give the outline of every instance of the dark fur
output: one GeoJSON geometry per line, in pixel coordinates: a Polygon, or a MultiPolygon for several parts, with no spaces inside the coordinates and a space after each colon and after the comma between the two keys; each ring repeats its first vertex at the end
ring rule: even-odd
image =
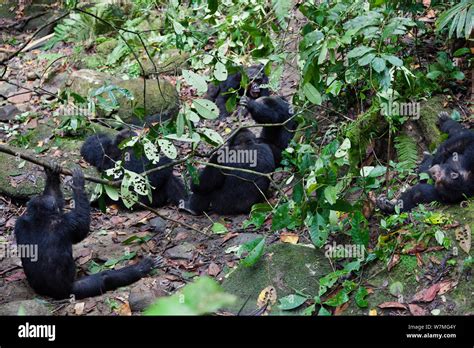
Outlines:
{"type": "MultiPolygon", "coordinates": [[[[124,153],[129,160],[122,163],[125,169],[132,171],[136,173],[141,173],[156,166],[161,166],[171,162],[169,158],[162,156],[157,164],[152,164],[145,156],[137,157],[131,147],[123,151],[119,147],[120,143],[136,134],[130,131],[123,131],[118,134],[114,140],[104,134],[96,134],[86,139],[81,149],[81,155],[86,161],[95,167],[101,172],[114,167],[116,161],[124,158],[124,153]]],[[[172,166],[152,173],[148,175],[148,179],[152,188],[152,204],[147,197],[141,197],[142,203],[156,207],[160,207],[168,203],[172,203],[178,205],[180,200],[187,197],[187,192],[181,179],[173,175],[173,171],[172,166]]]]}
{"type": "Polygon", "coordinates": [[[419,204],[430,203],[435,201],[443,203],[456,203],[474,195],[474,132],[467,129],[457,122],[451,119],[447,113],[441,113],[439,120],[440,129],[444,132],[448,133],[448,139],[439,146],[434,156],[427,155],[422,162],[419,171],[428,173],[435,182],[434,186],[426,183],[420,183],[409,189],[403,193],[398,201],[390,201],[384,196],[377,198],[377,204],[382,211],[389,213],[394,211],[395,205],[399,205],[401,211],[409,211],[419,204]]]}
{"type": "MultiPolygon", "coordinates": [[[[284,98],[276,96],[268,96],[266,97],[261,97],[255,100],[244,97],[241,98],[240,104],[248,109],[252,117],[257,123],[264,124],[270,124],[283,123],[293,116],[293,110],[291,105],[284,98]]],[[[286,149],[294,135],[297,124],[295,120],[289,120],[284,126],[268,127],[263,127],[260,136],[260,141],[267,143],[271,148],[274,156],[276,167],[280,164],[282,156],[282,151],[286,149]]]]}
{"type": "MultiPolygon", "coordinates": [[[[238,171],[224,170],[208,166],[200,172],[199,179],[199,184],[192,184],[191,186],[193,193],[188,201],[182,203],[181,208],[193,214],[201,214],[205,211],[212,211],[221,214],[227,215],[244,213],[248,213],[254,204],[264,201],[270,183],[268,179],[262,176],[238,171]]],[[[211,157],[210,162],[221,165],[236,168],[242,168],[264,173],[269,173],[274,171],[275,167],[271,150],[267,144],[259,143],[257,139],[253,133],[247,129],[243,129],[229,140],[228,150],[257,150],[257,156],[256,166],[252,167],[249,163],[233,163],[219,162],[219,157],[218,152],[211,157]]]]}
{"type": "Polygon", "coordinates": [[[84,189],[84,178],[81,170],[76,168],[73,172],[73,196],[75,207],[68,213],[63,212],[64,201],[60,186],[60,177],[58,171],[47,171],[47,180],[43,194],[32,198],[28,203],[26,213],[17,220],[15,227],[15,235],[18,246],[37,245],[38,257],[37,261],[23,255],[21,259],[25,274],[30,285],[38,294],[59,299],[68,298],[72,293],[77,299],[99,295],[107,291],[131,284],[149,273],[155,266],[155,261],[148,258],[144,259],[141,263],[118,270],[110,270],[75,280],[76,273],[72,249],[72,245],[81,241],[87,236],[90,226],[90,208],[88,199],[84,189]]]}
{"type": "MultiPolygon", "coordinates": [[[[209,84],[207,93],[205,97],[210,100],[216,103],[219,109],[219,114],[220,118],[228,117],[229,113],[226,108],[226,103],[230,96],[229,92],[232,90],[238,90],[240,96],[244,95],[244,89],[241,88],[241,82],[242,76],[241,71],[228,76],[226,80],[216,85],[212,83],[209,84]]],[[[268,78],[263,71],[263,65],[255,65],[245,69],[249,80],[249,85],[247,89],[247,94],[249,98],[255,99],[262,96],[268,96],[270,91],[266,88],[261,88],[260,86],[269,82],[268,78]]]]}

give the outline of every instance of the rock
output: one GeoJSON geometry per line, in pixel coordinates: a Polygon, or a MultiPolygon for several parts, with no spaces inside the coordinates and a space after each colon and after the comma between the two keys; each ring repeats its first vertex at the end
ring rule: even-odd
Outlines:
{"type": "Polygon", "coordinates": [[[37,300],[24,300],[20,301],[15,301],[0,305],[0,315],[12,316],[16,316],[22,314],[30,316],[34,316],[39,315],[48,316],[52,314],[51,312],[45,304],[40,302],[37,300]]]}
{"type": "MultiPolygon", "coordinates": [[[[181,52],[177,49],[171,49],[166,51],[158,57],[154,59],[155,64],[157,72],[161,74],[181,74],[182,70],[188,68],[189,64],[188,65],[189,54],[185,52],[181,52]]],[[[147,75],[155,72],[155,68],[152,63],[149,59],[142,61],[142,63],[144,70],[147,75]]]]}
{"type": "Polygon", "coordinates": [[[27,73],[26,77],[28,81],[32,81],[36,80],[38,76],[37,76],[36,72],[32,71],[27,73]]]}
{"type": "MultiPolygon", "coordinates": [[[[136,107],[143,107],[143,88],[144,82],[142,78],[129,80],[122,80],[101,72],[85,69],[74,71],[71,75],[68,84],[73,92],[86,97],[91,91],[107,84],[112,84],[126,89],[131,92],[136,103],[136,107]]],[[[145,118],[145,122],[154,122],[166,120],[177,115],[178,109],[178,94],[175,88],[172,84],[165,80],[146,80],[146,103],[147,113],[145,118]]],[[[126,123],[132,123],[142,125],[143,121],[139,120],[134,116],[130,101],[116,92],[117,99],[120,105],[117,115],[126,123]]],[[[112,113],[107,113],[102,110],[98,110],[99,117],[110,117],[112,113]]]]}
{"type": "Polygon", "coordinates": [[[160,217],[155,217],[149,221],[149,225],[152,227],[153,227],[154,232],[158,233],[159,232],[164,232],[167,224],[165,220],[160,217]]]}
{"type": "MultiPolygon", "coordinates": [[[[2,164],[0,167],[0,193],[17,200],[24,201],[42,192],[44,185],[44,173],[42,168],[29,162],[20,159],[4,153],[0,153],[0,161],[2,164]]],[[[42,160],[48,161],[53,159],[66,167],[71,168],[82,159],[79,150],[82,145],[83,140],[74,138],[62,138],[60,148],[53,142],[47,142],[55,128],[54,119],[50,119],[47,123],[39,123],[36,128],[32,129],[29,134],[30,146],[30,150],[20,149],[10,146],[14,151],[25,152],[35,156],[34,149],[36,145],[41,141],[46,149],[45,153],[46,157],[42,157],[42,160]]],[[[103,132],[112,134],[116,133],[107,128],[93,124],[93,128],[89,130],[86,136],[96,132],[103,132]]],[[[83,168],[85,174],[94,176],[98,176],[97,171],[92,167],[83,168]]],[[[96,184],[86,181],[86,191],[90,194],[94,191],[96,184]]],[[[65,197],[69,199],[72,193],[70,189],[69,185],[63,185],[65,197]]],[[[68,182],[72,179],[68,177],[63,182],[68,182]]]]}
{"type": "Polygon", "coordinates": [[[109,39],[101,43],[96,46],[96,51],[97,53],[105,58],[106,57],[114,50],[118,43],[118,40],[116,39],[109,39]]]}
{"type": "MultiPolygon", "coordinates": [[[[17,91],[17,87],[6,82],[0,81],[0,96],[2,96],[6,98],[10,95],[15,93],[17,91]]],[[[1,56],[0,59],[1,61],[1,56]]]]}
{"type": "Polygon", "coordinates": [[[15,116],[21,113],[21,112],[16,106],[9,104],[1,107],[0,108],[0,122],[7,122],[14,119],[15,116]]]}
{"type": "Polygon", "coordinates": [[[192,260],[193,256],[193,251],[195,250],[195,246],[187,242],[183,242],[185,243],[180,244],[165,251],[164,255],[172,259],[179,259],[192,260]]]}
{"type": "MultiPolygon", "coordinates": [[[[255,309],[255,305],[258,296],[263,289],[270,285],[275,287],[278,299],[293,293],[298,290],[305,291],[309,296],[313,296],[317,294],[319,285],[318,279],[332,271],[330,264],[324,254],[324,249],[317,249],[306,246],[283,243],[278,243],[268,247],[263,257],[257,264],[252,267],[239,266],[228,275],[222,286],[226,292],[234,295],[238,298],[236,302],[229,310],[236,312],[248,301],[243,310],[243,314],[249,313],[255,309]]],[[[277,306],[273,306],[272,314],[283,314],[279,311],[277,306]]]]}
{"type": "Polygon", "coordinates": [[[9,97],[8,96],[8,101],[13,104],[20,104],[25,103],[31,100],[32,94],[33,93],[29,92],[28,91],[23,89],[16,93],[22,93],[20,94],[14,94],[13,96],[9,97]]]}
{"type": "Polygon", "coordinates": [[[132,312],[141,312],[153,303],[156,299],[156,295],[152,290],[148,289],[144,289],[141,287],[134,287],[130,292],[128,300],[130,308],[132,312]]]}
{"type": "Polygon", "coordinates": [[[42,87],[44,89],[49,92],[53,94],[57,94],[65,88],[69,75],[70,74],[66,72],[62,72],[55,70],[51,70],[48,74],[45,79],[45,81],[42,87]]]}

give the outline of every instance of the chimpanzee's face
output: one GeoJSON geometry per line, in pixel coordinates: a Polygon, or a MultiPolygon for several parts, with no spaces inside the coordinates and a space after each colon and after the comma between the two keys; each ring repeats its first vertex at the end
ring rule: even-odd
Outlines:
{"type": "Polygon", "coordinates": [[[435,187],[440,190],[445,191],[446,195],[450,192],[462,191],[466,186],[472,178],[472,173],[463,168],[462,162],[463,158],[460,155],[459,158],[451,158],[447,161],[441,164],[434,165],[429,169],[429,173],[432,178],[435,182],[435,187]]]}
{"type": "Polygon", "coordinates": [[[262,66],[259,66],[255,67],[249,68],[247,72],[250,83],[248,87],[248,95],[253,99],[255,99],[261,96],[261,85],[266,84],[268,83],[268,79],[264,73],[263,71],[263,67],[262,66]]]}

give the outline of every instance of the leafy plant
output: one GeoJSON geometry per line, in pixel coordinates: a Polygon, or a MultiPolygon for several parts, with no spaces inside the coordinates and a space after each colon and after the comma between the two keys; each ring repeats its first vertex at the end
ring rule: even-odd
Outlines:
{"type": "Polygon", "coordinates": [[[436,30],[439,32],[446,28],[448,29],[448,38],[454,37],[468,39],[471,35],[474,22],[474,0],[462,0],[457,4],[456,4],[439,15],[436,21],[436,30]]]}

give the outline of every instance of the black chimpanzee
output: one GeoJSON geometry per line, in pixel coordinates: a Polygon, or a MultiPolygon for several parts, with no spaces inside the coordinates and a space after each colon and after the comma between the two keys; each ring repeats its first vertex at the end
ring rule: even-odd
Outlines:
{"type": "Polygon", "coordinates": [[[52,164],[53,170],[46,170],[47,179],[43,194],[32,198],[28,203],[26,213],[17,220],[15,227],[15,234],[17,243],[20,250],[31,250],[29,254],[21,255],[22,264],[28,281],[31,286],[38,294],[59,299],[66,298],[73,294],[77,299],[99,295],[109,290],[128,285],[147,275],[151,270],[159,265],[160,259],[145,258],[140,263],[117,270],[109,270],[75,280],[76,271],[72,251],[72,245],[81,241],[87,236],[90,226],[90,206],[84,187],[84,177],[82,172],[79,168],[73,169],[73,197],[74,207],[70,212],[64,213],[64,201],[60,186],[59,166],[52,164]]]}
{"type": "Polygon", "coordinates": [[[419,172],[427,172],[434,181],[434,185],[424,183],[420,183],[414,186],[403,193],[399,200],[389,200],[383,195],[377,198],[377,206],[383,211],[387,213],[394,213],[395,206],[399,205],[401,211],[408,211],[420,204],[436,201],[444,203],[456,203],[474,195],[474,132],[467,129],[457,122],[451,119],[445,111],[439,114],[439,126],[442,131],[448,133],[448,139],[439,146],[434,156],[429,155],[425,157],[420,166],[419,172]]]}
{"type": "MultiPolygon", "coordinates": [[[[180,208],[198,216],[207,210],[226,215],[244,213],[248,213],[254,204],[264,201],[269,187],[270,180],[264,176],[236,170],[221,169],[207,165],[200,173],[198,184],[191,183],[192,194],[188,200],[181,203],[180,208]]],[[[246,169],[262,173],[270,173],[274,171],[275,166],[271,149],[267,144],[259,143],[255,135],[249,129],[242,129],[230,139],[228,145],[218,150],[210,159],[210,163],[236,168],[246,169]]]]}
{"type": "MultiPolygon", "coordinates": [[[[128,170],[139,174],[156,166],[164,166],[172,161],[168,158],[162,156],[157,164],[152,164],[150,160],[145,156],[137,157],[132,147],[123,151],[118,147],[123,141],[137,134],[129,130],[124,130],[117,134],[114,140],[107,135],[103,134],[98,134],[88,137],[81,148],[81,156],[88,162],[102,172],[115,166],[115,162],[123,159],[123,167],[128,170]]],[[[152,189],[152,207],[158,207],[162,206],[170,202],[178,206],[180,200],[187,198],[187,192],[181,179],[173,175],[173,170],[171,166],[151,173],[147,176],[152,189]]],[[[146,204],[150,204],[147,197],[141,196],[142,203],[146,204]]]]}
{"type": "MultiPolygon", "coordinates": [[[[261,124],[272,124],[283,123],[292,117],[293,113],[292,105],[283,98],[278,96],[269,96],[261,97],[255,100],[243,96],[240,100],[240,105],[246,107],[255,121],[261,124]]],[[[280,164],[282,156],[282,151],[286,149],[289,143],[294,136],[294,132],[297,126],[297,122],[292,119],[282,126],[277,126],[263,127],[260,135],[259,140],[266,143],[271,147],[274,157],[276,167],[280,164]]]]}
{"type": "MultiPolygon", "coordinates": [[[[230,96],[230,92],[233,90],[238,91],[240,96],[244,95],[245,91],[241,88],[242,72],[238,72],[228,76],[228,77],[225,81],[221,82],[217,85],[210,83],[205,98],[215,102],[219,109],[219,114],[220,118],[228,117],[229,113],[226,108],[226,103],[230,96]]],[[[249,84],[247,90],[247,94],[249,98],[256,99],[262,96],[268,96],[270,91],[266,88],[262,88],[261,85],[268,84],[269,80],[264,71],[264,65],[255,65],[247,68],[245,70],[249,80],[249,84]]]]}

